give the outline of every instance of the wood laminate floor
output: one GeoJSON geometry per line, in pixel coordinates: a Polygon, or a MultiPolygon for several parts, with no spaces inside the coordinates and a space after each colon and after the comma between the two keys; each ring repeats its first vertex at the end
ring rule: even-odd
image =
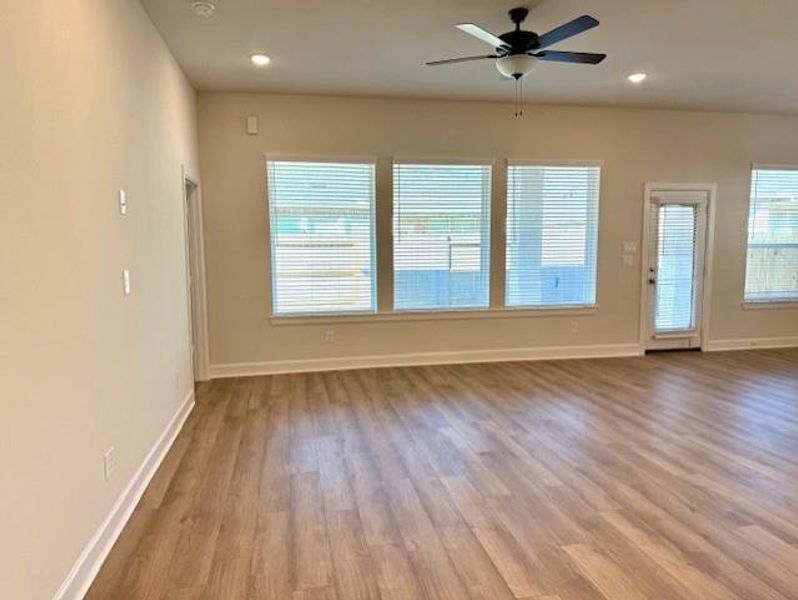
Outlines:
{"type": "Polygon", "coordinates": [[[798,349],[711,354],[671,353],[638,358],[381,369],[218,380],[198,387],[197,405],[90,590],[89,598],[135,599],[252,598],[289,600],[378,598],[396,600],[429,598],[561,600],[599,598],[630,600],[798,598],[798,349]]]}

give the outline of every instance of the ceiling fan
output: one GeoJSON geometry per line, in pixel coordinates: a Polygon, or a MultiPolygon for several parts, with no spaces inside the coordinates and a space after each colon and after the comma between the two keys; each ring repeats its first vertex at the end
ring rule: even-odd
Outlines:
{"type": "Polygon", "coordinates": [[[511,9],[508,14],[516,29],[497,36],[472,23],[465,23],[455,26],[460,30],[473,36],[495,48],[493,54],[447,59],[427,62],[427,66],[432,66],[495,58],[497,70],[506,77],[518,80],[530,73],[539,61],[587,64],[598,64],[606,58],[606,54],[545,50],[550,46],[600,25],[598,20],[588,15],[581,16],[542,35],[521,29],[521,25],[528,15],[528,9],[521,7],[511,9]]]}

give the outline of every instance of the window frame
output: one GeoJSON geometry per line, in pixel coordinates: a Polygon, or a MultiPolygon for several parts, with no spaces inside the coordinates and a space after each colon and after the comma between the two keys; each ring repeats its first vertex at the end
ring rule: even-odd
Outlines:
{"type": "Polygon", "coordinates": [[[269,153],[264,155],[264,177],[268,233],[267,245],[269,256],[269,284],[270,296],[268,300],[268,316],[271,322],[287,321],[332,320],[343,318],[371,317],[378,313],[377,213],[377,197],[378,157],[374,155],[326,155],[304,154],[279,154],[269,153]],[[370,234],[371,296],[370,308],[366,310],[302,312],[282,313],[275,312],[276,289],[275,265],[275,254],[273,245],[275,221],[272,217],[272,204],[270,195],[269,162],[293,162],[370,165],[372,169],[370,234]]]}
{"type": "MultiPolygon", "coordinates": [[[[762,163],[751,163],[749,171],[748,200],[745,233],[745,264],[743,278],[743,298],[741,303],[745,309],[790,308],[798,308],[798,294],[794,297],[755,299],[747,296],[749,260],[751,216],[751,211],[754,202],[753,185],[757,171],[794,171],[798,175],[798,164],[762,163]]],[[[761,246],[774,246],[779,244],[757,244],[761,246]]]]}
{"type": "Polygon", "coordinates": [[[352,155],[264,153],[264,178],[268,234],[267,242],[270,296],[267,302],[267,318],[272,326],[334,325],[347,323],[406,322],[562,317],[569,316],[596,316],[599,312],[599,281],[601,202],[605,177],[600,178],[596,247],[596,303],[587,305],[507,306],[505,297],[507,182],[509,164],[524,164],[544,166],[596,166],[604,170],[604,160],[482,158],[352,155]],[[372,200],[373,204],[371,229],[372,293],[372,310],[366,311],[274,314],[272,235],[271,207],[268,194],[268,161],[288,161],[311,162],[369,163],[374,165],[372,200]],[[483,308],[452,308],[433,310],[424,309],[395,311],[392,296],[387,303],[380,298],[380,283],[392,290],[393,278],[393,161],[447,164],[491,164],[491,181],[488,214],[489,305],[483,308]],[[390,255],[390,273],[378,273],[380,252],[390,255]],[[380,230],[391,236],[384,240],[378,240],[380,230]],[[383,222],[387,214],[388,222],[383,222]]]}
{"type": "Polygon", "coordinates": [[[391,160],[390,167],[391,185],[390,204],[391,208],[390,239],[392,263],[391,268],[392,292],[391,315],[424,317],[426,315],[444,315],[448,313],[464,313],[475,314],[491,312],[491,282],[494,274],[492,267],[492,241],[493,199],[496,187],[496,179],[495,175],[497,160],[492,158],[465,158],[394,156],[391,160]],[[400,165],[461,166],[487,166],[489,179],[487,195],[484,207],[484,221],[481,225],[481,237],[484,236],[485,246],[480,248],[486,267],[486,282],[487,302],[481,306],[446,306],[438,308],[396,308],[396,217],[395,213],[396,185],[395,168],[400,165]]]}
{"type": "Polygon", "coordinates": [[[596,159],[542,159],[508,158],[505,167],[504,234],[504,247],[503,266],[504,274],[503,301],[503,309],[509,311],[524,311],[528,312],[549,311],[562,311],[565,315],[572,311],[577,314],[581,311],[598,310],[601,225],[601,217],[602,199],[605,182],[604,171],[605,161],[596,159]],[[531,305],[527,304],[508,304],[507,295],[508,270],[507,266],[508,258],[507,254],[509,246],[508,239],[509,212],[510,206],[509,190],[510,166],[553,167],[590,167],[599,169],[598,193],[596,209],[595,250],[595,269],[593,302],[584,304],[531,305]]]}

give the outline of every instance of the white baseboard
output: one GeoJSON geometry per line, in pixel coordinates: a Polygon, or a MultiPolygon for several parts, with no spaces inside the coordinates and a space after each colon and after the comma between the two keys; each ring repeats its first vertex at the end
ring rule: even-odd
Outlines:
{"type": "Polygon", "coordinates": [[[210,372],[212,378],[216,378],[354,369],[365,368],[497,362],[613,357],[640,356],[642,352],[641,346],[636,343],[583,346],[542,347],[440,352],[428,352],[350,357],[221,364],[211,365],[210,372]]]}
{"type": "Polygon", "coordinates": [[[154,474],[173,443],[194,406],[194,391],[192,390],[187,396],[119,497],[102,523],[83,550],[64,581],[54,596],[54,600],[78,600],[84,597],[110,551],[127,522],[154,474]]]}
{"type": "Polygon", "coordinates": [[[798,337],[792,336],[790,337],[752,338],[744,339],[711,340],[703,346],[703,350],[708,351],[722,351],[752,349],[784,348],[789,347],[798,347],[798,337]]]}

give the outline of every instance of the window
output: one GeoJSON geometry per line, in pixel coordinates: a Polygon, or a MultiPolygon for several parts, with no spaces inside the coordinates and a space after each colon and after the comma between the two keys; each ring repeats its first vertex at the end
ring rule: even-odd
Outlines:
{"type": "Polygon", "coordinates": [[[375,311],[374,209],[375,201],[374,162],[268,160],[267,165],[271,250],[272,310],[274,315],[331,314],[370,312],[375,311]]]}
{"type": "Polygon", "coordinates": [[[755,168],[752,173],[752,181],[748,229],[747,263],[745,289],[745,300],[753,302],[772,301],[798,301],[798,169],[774,168],[755,168]]]}
{"type": "Polygon", "coordinates": [[[399,162],[394,165],[393,229],[394,241],[394,309],[398,311],[485,308],[489,303],[489,238],[491,175],[491,164],[424,164],[399,162]]]}
{"type": "Polygon", "coordinates": [[[596,287],[596,257],[600,179],[600,167],[588,165],[554,165],[511,163],[508,168],[507,195],[507,228],[505,305],[512,307],[586,306],[595,305],[596,287]]]}

